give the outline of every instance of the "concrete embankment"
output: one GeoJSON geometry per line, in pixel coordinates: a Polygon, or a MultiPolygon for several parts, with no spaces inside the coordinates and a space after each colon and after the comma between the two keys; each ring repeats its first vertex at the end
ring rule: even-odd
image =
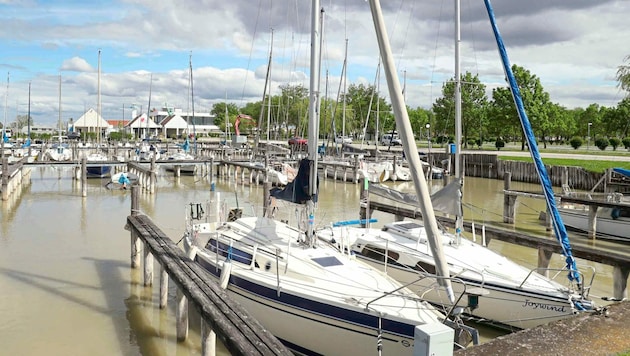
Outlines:
{"type": "Polygon", "coordinates": [[[496,338],[484,344],[456,352],[456,356],[519,355],[565,355],[569,356],[578,355],[623,355],[630,354],[630,300],[609,305],[606,311],[598,314],[582,314],[575,317],[496,338]]]}

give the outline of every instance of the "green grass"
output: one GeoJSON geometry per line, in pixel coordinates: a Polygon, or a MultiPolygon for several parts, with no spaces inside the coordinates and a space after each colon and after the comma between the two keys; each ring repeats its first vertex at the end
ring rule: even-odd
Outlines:
{"type": "MultiPolygon", "coordinates": [[[[590,172],[603,173],[606,169],[619,167],[622,168],[630,169],[630,162],[610,161],[593,160],[583,159],[550,158],[543,158],[544,164],[552,166],[574,166],[581,167],[590,172]]],[[[531,157],[500,156],[501,160],[532,162],[531,157]]]]}

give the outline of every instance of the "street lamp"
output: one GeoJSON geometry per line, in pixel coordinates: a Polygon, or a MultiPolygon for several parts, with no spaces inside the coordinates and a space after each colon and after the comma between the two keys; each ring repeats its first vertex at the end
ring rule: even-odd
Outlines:
{"type": "Polygon", "coordinates": [[[592,122],[590,122],[588,123],[587,136],[587,152],[590,148],[590,131],[592,124],[592,122]]]}

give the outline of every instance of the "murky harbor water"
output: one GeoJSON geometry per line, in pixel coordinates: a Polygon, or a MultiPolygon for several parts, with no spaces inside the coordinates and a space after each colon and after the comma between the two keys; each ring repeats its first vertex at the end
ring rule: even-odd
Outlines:
{"type": "MultiPolygon", "coordinates": [[[[175,290],[171,283],[168,307],[163,311],[157,307],[159,287],[143,287],[141,270],[131,270],[129,233],[124,227],[130,208],[130,191],[109,190],[104,187],[106,181],[90,180],[86,198],[82,198],[80,188],[72,178],[71,168],[39,168],[33,168],[30,184],[19,198],[2,204],[0,219],[0,355],[52,354],[57,355],[196,355],[201,353],[198,317],[192,316],[188,341],[181,343],[176,342],[174,308],[175,290]]],[[[166,174],[160,174],[156,195],[142,194],[140,209],[148,215],[176,242],[181,238],[184,227],[185,208],[191,202],[204,202],[210,198],[210,182],[207,177],[182,177],[177,180],[166,174]]],[[[322,180],[316,223],[323,224],[333,221],[356,219],[358,215],[359,185],[322,180]]],[[[503,181],[467,178],[464,195],[466,205],[475,207],[464,210],[467,218],[474,216],[476,221],[500,222],[503,200],[503,181]]],[[[217,180],[216,187],[233,204],[237,203],[247,211],[252,203],[260,207],[263,194],[262,187],[217,180]]],[[[517,226],[543,233],[545,228],[538,219],[539,212],[544,209],[544,202],[526,198],[519,199],[517,226]]],[[[497,241],[492,241],[491,248],[532,269],[537,264],[537,251],[497,241]]],[[[610,267],[586,261],[577,261],[595,268],[597,275],[591,296],[612,295],[612,271],[610,267]]],[[[513,183],[514,189],[539,191],[536,185],[513,183]]],[[[375,211],[379,224],[393,220],[392,216],[375,211]]],[[[484,338],[493,337],[501,332],[483,328],[484,338]]],[[[552,266],[563,266],[562,256],[554,256],[552,266]]],[[[411,183],[398,183],[398,189],[412,191],[411,183]]],[[[289,217],[295,213],[293,208],[282,207],[281,212],[289,217]]],[[[431,189],[438,190],[442,181],[436,181],[431,189]]],[[[609,243],[597,241],[601,246],[609,243]]]]}

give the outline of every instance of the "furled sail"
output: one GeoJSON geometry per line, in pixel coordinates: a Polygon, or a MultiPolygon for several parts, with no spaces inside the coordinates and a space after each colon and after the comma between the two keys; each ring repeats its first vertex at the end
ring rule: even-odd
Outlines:
{"type": "MultiPolygon", "coordinates": [[[[314,161],[306,159],[302,159],[300,162],[298,171],[296,177],[283,188],[276,187],[270,190],[270,195],[278,199],[300,204],[306,204],[306,202],[312,199],[314,203],[317,202],[317,194],[314,194],[311,198],[309,183],[310,172],[313,166],[314,161]]],[[[319,178],[317,181],[317,187],[319,184],[319,178]]]]}

